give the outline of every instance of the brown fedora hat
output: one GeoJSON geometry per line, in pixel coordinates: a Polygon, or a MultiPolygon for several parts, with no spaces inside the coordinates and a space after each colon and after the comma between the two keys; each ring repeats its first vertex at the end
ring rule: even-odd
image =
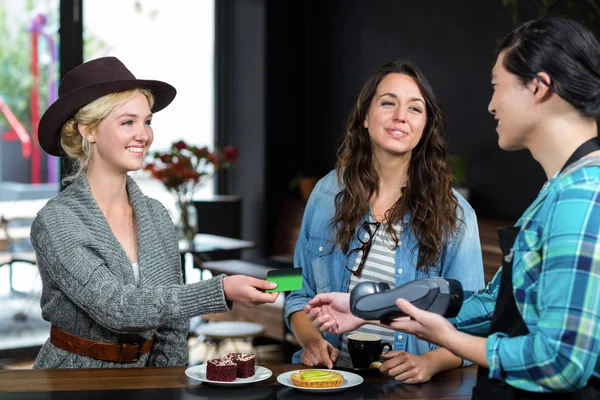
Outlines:
{"type": "Polygon", "coordinates": [[[136,88],[145,88],[150,90],[155,99],[152,112],[158,112],[171,103],[176,94],[176,88],[164,82],[153,80],[138,80],[125,66],[122,62],[115,57],[104,57],[87,62],[76,67],[66,74],[60,84],[58,91],[59,98],[47,109],[40,121],[38,129],[38,137],[40,145],[47,153],[56,156],[64,155],[60,141],[61,130],[64,123],[76,114],[79,109],[93,101],[108,94],[136,88]]]}

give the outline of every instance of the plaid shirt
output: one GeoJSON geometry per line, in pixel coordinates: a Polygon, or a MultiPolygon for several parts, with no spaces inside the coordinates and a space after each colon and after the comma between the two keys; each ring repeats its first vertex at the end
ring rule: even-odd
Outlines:
{"type": "MultiPolygon", "coordinates": [[[[486,348],[490,378],[502,380],[514,387],[533,392],[571,391],[586,385],[591,375],[599,376],[600,332],[600,157],[589,157],[580,160],[546,183],[537,198],[516,224],[522,227],[514,244],[513,289],[517,308],[529,330],[529,334],[512,338],[502,333],[495,333],[488,336],[486,348]]],[[[483,291],[468,298],[456,319],[451,320],[457,329],[479,336],[487,336],[500,284],[500,270],[483,291]]]]}

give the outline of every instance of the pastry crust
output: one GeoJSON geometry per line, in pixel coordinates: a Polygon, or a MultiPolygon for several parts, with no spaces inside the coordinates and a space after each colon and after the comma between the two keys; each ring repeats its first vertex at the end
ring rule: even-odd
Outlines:
{"type": "Polygon", "coordinates": [[[336,372],[319,370],[305,370],[292,374],[291,377],[292,383],[296,386],[310,388],[331,388],[340,386],[343,382],[344,379],[342,375],[336,372]],[[318,375],[322,373],[322,377],[318,375]],[[309,376],[312,374],[315,376],[309,376]],[[310,377],[310,379],[306,378],[310,377]]]}

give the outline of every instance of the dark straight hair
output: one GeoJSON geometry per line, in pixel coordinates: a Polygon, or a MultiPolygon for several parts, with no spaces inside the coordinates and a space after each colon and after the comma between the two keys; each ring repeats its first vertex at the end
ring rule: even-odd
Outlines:
{"type": "Polygon", "coordinates": [[[506,36],[499,45],[498,52],[506,51],[503,63],[504,68],[511,73],[519,77],[522,84],[527,84],[533,79],[541,79],[537,74],[541,72],[547,73],[553,82],[545,82],[565,100],[578,110],[584,116],[598,119],[600,115],[600,45],[591,31],[580,23],[566,18],[552,16],[529,21],[525,23],[506,36]]]}

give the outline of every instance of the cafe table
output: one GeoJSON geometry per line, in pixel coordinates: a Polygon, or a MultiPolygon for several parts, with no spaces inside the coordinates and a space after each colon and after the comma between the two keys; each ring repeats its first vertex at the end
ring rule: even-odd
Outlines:
{"type": "Polygon", "coordinates": [[[256,248],[255,242],[232,238],[209,234],[196,234],[192,243],[189,243],[184,240],[179,240],[179,251],[181,259],[182,270],[184,282],[186,281],[185,270],[185,254],[191,254],[193,258],[193,263],[194,267],[202,271],[204,262],[220,258],[231,255],[232,252],[256,248]]]}
{"type": "Polygon", "coordinates": [[[215,386],[197,381],[186,376],[186,367],[178,367],[107,369],[18,370],[0,370],[0,400],[30,399],[35,400],[107,399],[114,400],[129,399],[152,400],[156,399],[257,400],[280,399],[323,399],[334,400],[341,399],[356,400],[379,399],[427,399],[446,400],[469,399],[476,379],[476,367],[473,366],[437,374],[430,382],[416,385],[405,385],[381,374],[377,371],[362,375],[364,382],[357,386],[349,388],[343,391],[330,393],[304,392],[280,384],[277,380],[277,375],[305,367],[291,364],[264,364],[273,373],[270,378],[244,386],[215,386]]]}

